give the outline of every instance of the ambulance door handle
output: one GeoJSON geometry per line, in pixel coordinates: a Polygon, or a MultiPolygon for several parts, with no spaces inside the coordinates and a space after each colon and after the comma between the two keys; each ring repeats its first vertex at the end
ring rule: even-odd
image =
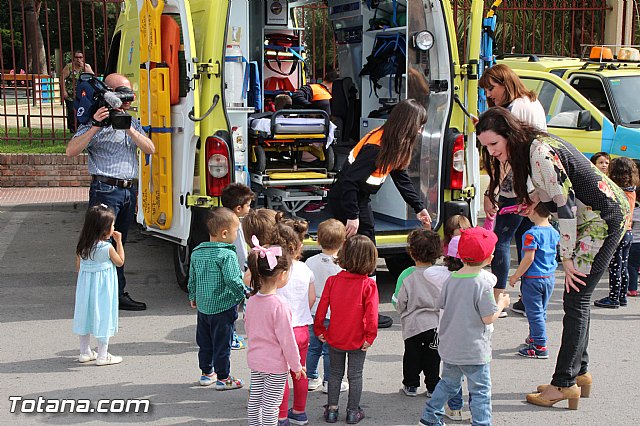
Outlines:
{"type": "Polygon", "coordinates": [[[215,108],[219,102],[220,98],[221,97],[218,94],[214,95],[212,104],[205,114],[201,117],[196,118],[194,115],[194,110],[192,109],[188,114],[189,119],[195,122],[199,122],[205,119],[215,108]]]}

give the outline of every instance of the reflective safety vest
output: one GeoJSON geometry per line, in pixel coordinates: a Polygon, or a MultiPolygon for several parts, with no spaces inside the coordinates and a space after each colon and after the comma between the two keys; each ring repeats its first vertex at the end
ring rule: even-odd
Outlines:
{"type": "MultiPolygon", "coordinates": [[[[366,145],[369,144],[380,146],[383,133],[382,129],[379,127],[370,132],[362,139],[358,143],[350,152],[348,158],[349,164],[353,164],[362,148],[366,145]]],[[[366,180],[366,184],[376,187],[380,187],[390,172],[384,172],[378,167],[366,180]]]]}
{"type": "Polygon", "coordinates": [[[311,101],[316,101],[329,100],[333,99],[331,94],[325,86],[321,84],[310,84],[309,87],[311,87],[313,95],[311,101]]]}

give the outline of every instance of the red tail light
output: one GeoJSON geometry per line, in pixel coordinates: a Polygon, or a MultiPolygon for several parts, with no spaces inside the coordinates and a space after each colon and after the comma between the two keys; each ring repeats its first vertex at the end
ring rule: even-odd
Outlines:
{"type": "Polygon", "coordinates": [[[212,196],[220,196],[224,187],[228,185],[231,179],[230,166],[230,155],[229,148],[224,140],[216,136],[207,137],[206,144],[207,178],[207,195],[212,196]]]}
{"type": "Polygon", "coordinates": [[[463,186],[464,170],[464,135],[461,134],[457,136],[455,140],[452,154],[450,189],[461,190],[463,186]]]}

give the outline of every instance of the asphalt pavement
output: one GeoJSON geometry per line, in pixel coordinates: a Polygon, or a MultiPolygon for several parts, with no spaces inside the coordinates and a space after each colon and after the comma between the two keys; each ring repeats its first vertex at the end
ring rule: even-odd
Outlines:
{"type": "MultiPolygon", "coordinates": [[[[195,313],[189,306],[186,296],[175,283],[171,244],[132,229],[126,246],[128,290],[134,299],[146,302],[149,309],[143,312],[121,312],[119,333],[111,340],[110,353],[124,357],[123,364],[103,367],[77,363],[78,339],[71,333],[75,287],[75,246],[86,206],[82,203],[0,207],[0,424],[128,424],[246,424],[247,389],[223,392],[198,386],[197,346],[195,342],[195,313]],[[90,400],[92,409],[100,399],[124,400],[149,399],[150,407],[147,413],[10,413],[11,404],[36,412],[39,398],[44,402],[40,408],[53,407],[56,399],[90,400]]],[[[628,307],[615,310],[592,309],[590,352],[594,384],[590,399],[581,399],[578,411],[567,410],[565,401],[550,409],[536,407],[523,402],[525,394],[551,379],[560,338],[562,314],[562,272],[558,271],[558,283],[549,307],[548,325],[550,356],[548,360],[526,359],[513,354],[527,335],[527,319],[513,313],[496,323],[493,341],[493,416],[495,425],[537,424],[546,425],[636,425],[640,423],[637,404],[640,300],[631,299],[628,307]]],[[[393,317],[396,323],[390,328],[382,330],[367,356],[364,373],[364,390],[361,403],[367,417],[361,425],[416,425],[425,403],[424,386],[416,398],[401,395],[403,345],[398,316],[393,310],[390,299],[394,284],[382,267],[378,275],[381,297],[381,311],[393,317]]],[[[322,424],[322,405],[326,403],[326,395],[319,391],[309,393],[307,409],[311,424],[322,424]]],[[[246,350],[232,352],[232,374],[249,381],[249,371],[246,365],[246,350]]],[[[603,297],[607,291],[607,282],[602,280],[594,297],[603,297]]],[[[340,423],[344,422],[346,396],[342,394],[340,423]]],[[[509,290],[514,301],[518,291],[509,290]]],[[[243,333],[243,323],[240,319],[238,329],[243,333]]],[[[468,425],[468,421],[447,423],[468,425]]]]}

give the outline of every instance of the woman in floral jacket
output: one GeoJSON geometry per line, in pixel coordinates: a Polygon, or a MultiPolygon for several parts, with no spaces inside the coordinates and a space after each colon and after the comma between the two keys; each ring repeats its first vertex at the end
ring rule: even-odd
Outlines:
{"type": "Polygon", "coordinates": [[[591,386],[591,376],[588,372],[588,343],[591,296],[597,284],[608,265],[622,237],[626,218],[629,214],[629,205],[621,189],[593,166],[575,147],[565,141],[548,135],[518,120],[504,108],[495,107],[490,109],[481,116],[476,127],[477,136],[483,148],[487,151],[485,169],[491,170],[490,179],[499,179],[499,161],[508,161],[513,171],[515,192],[519,201],[529,205],[529,209],[538,202],[543,202],[558,220],[561,235],[560,248],[565,278],[563,333],[555,370],[550,386],[544,385],[538,387],[538,393],[527,395],[527,401],[537,405],[550,406],[561,400],[570,399],[570,408],[576,408],[580,390],[576,385],[582,386],[582,396],[587,396],[591,386]],[[527,182],[529,178],[536,190],[532,194],[527,193],[527,182]]]}

